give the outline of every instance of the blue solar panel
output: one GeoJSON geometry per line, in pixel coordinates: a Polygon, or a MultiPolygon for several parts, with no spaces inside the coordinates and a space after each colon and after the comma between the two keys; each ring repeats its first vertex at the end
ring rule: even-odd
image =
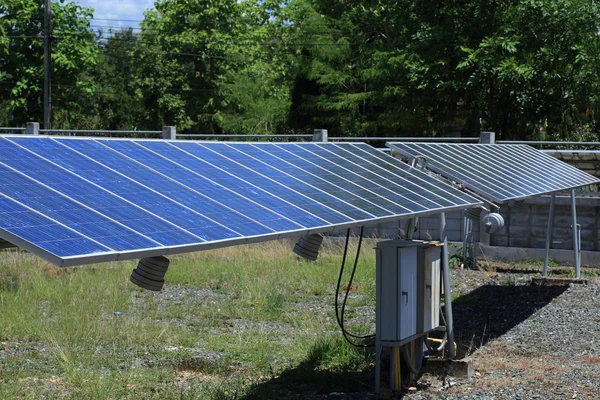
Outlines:
{"type": "Polygon", "coordinates": [[[364,144],[305,144],[177,142],[145,140],[93,139],[5,136],[0,141],[0,214],[0,236],[59,265],[72,265],[91,262],[152,256],[283,237],[309,232],[321,232],[343,227],[357,226],[427,213],[472,207],[480,202],[452,188],[445,187],[433,179],[364,144]]]}
{"type": "Polygon", "coordinates": [[[600,180],[574,167],[560,161],[529,146],[523,145],[459,144],[436,143],[388,143],[389,147],[408,158],[419,156],[426,157],[428,168],[446,177],[462,184],[466,187],[492,201],[501,202],[569,189],[587,185],[598,184],[600,180]]]}

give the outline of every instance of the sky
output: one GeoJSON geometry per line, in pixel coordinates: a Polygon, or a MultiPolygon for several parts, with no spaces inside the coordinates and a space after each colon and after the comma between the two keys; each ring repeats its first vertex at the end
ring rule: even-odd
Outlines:
{"type": "Polygon", "coordinates": [[[138,27],[139,21],[143,20],[143,14],[146,9],[153,8],[154,0],[72,0],[83,6],[94,9],[94,19],[91,26],[96,30],[102,28],[105,32],[112,27],[117,29],[123,27],[138,27]]]}

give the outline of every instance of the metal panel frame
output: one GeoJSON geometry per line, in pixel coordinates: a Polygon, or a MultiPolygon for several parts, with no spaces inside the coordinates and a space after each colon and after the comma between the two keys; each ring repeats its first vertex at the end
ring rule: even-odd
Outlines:
{"type": "Polygon", "coordinates": [[[483,175],[479,181],[463,174],[459,167],[455,168],[438,164],[434,157],[425,155],[429,169],[461,184],[466,188],[493,202],[501,203],[510,200],[516,200],[543,194],[569,190],[588,185],[600,183],[600,179],[594,177],[529,146],[521,145],[460,144],[387,143],[388,147],[407,157],[415,157],[422,147],[426,152],[435,151],[439,157],[443,157],[442,147],[448,155],[450,150],[460,153],[455,157],[463,159],[458,164],[473,165],[469,160],[474,160],[480,163],[485,162],[480,154],[468,153],[468,149],[476,146],[480,149],[485,148],[497,159],[504,161],[505,165],[493,166],[487,166],[483,169],[489,175],[483,175]],[[525,175],[520,178],[529,183],[528,192],[519,191],[508,192],[505,185],[513,184],[508,180],[510,175],[533,167],[544,168],[543,174],[554,178],[551,184],[544,184],[536,180],[540,173],[525,175]],[[495,195],[489,192],[505,192],[502,196],[495,195]],[[540,158],[531,159],[536,153],[540,158]],[[570,177],[564,174],[569,173],[570,177]]]}
{"type": "MultiPolygon", "coordinates": [[[[321,216],[314,214],[300,206],[298,208],[309,214],[318,218],[325,223],[321,226],[315,226],[285,231],[274,231],[270,233],[238,237],[179,245],[165,246],[157,242],[159,246],[155,247],[122,251],[110,251],[61,257],[45,250],[4,229],[0,229],[0,236],[12,243],[35,254],[52,263],[62,266],[71,266],[91,263],[123,260],[162,255],[169,255],[243,244],[253,243],[270,240],[296,237],[303,234],[323,233],[340,229],[351,228],[419,216],[448,212],[481,205],[480,201],[463,195],[459,196],[453,195],[456,200],[448,200],[442,194],[435,194],[453,204],[449,206],[442,206],[436,203],[437,207],[429,206],[427,210],[414,212],[408,209],[406,214],[395,213],[388,215],[374,215],[354,204],[348,203],[349,205],[362,211],[363,215],[369,215],[369,218],[354,219],[350,221],[341,223],[329,223],[321,216]]],[[[131,202],[108,189],[85,178],[61,165],[56,163],[33,150],[28,149],[19,142],[9,140],[13,137],[21,139],[29,137],[39,140],[50,140],[63,146],[76,154],[96,163],[100,166],[134,182],[162,196],[171,201],[167,196],[120,172],[101,162],[62,143],[66,140],[85,140],[102,144],[105,141],[115,141],[122,140],[136,143],[146,151],[155,152],[140,144],[144,142],[156,142],[156,139],[104,138],[95,139],[72,137],[67,138],[63,137],[11,135],[2,136],[16,146],[20,147],[44,161],[72,174],[82,181],[95,186],[107,193],[123,200],[130,204],[131,202]]],[[[377,175],[381,176],[393,184],[405,188],[394,178],[401,178],[406,174],[416,175],[421,182],[436,186],[438,185],[427,179],[425,174],[419,171],[410,171],[404,170],[395,164],[396,160],[388,160],[384,159],[396,173],[391,172],[367,160],[364,166],[351,161],[351,164],[356,165],[357,171],[361,169],[371,173],[373,168],[379,171],[377,175]]],[[[276,146],[281,149],[290,146],[338,146],[338,144],[322,144],[308,143],[301,145],[294,143],[284,144],[262,143],[254,143],[253,146],[276,146]]],[[[365,153],[372,153],[366,148],[360,148],[367,145],[348,143],[352,150],[344,149],[348,153],[358,157],[365,153]]],[[[167,178],[172,179],[167,175],[163,174],[108,146],[102,146],[107,149],[127,158],[154,173],[163,175],[167,178]]],[[[28,179],[32,180],[70,200],[70,197],[49,186],[30,177],[25,173],[19,173],[28,179]]],[[[343,200],[343,196],[338,193],[334,194],[315,187],[324,194],[338,200],[343,200]]],[[[335,212],[345,215],[334,208],[329,207],[312,198],[306,196],[312,203],[322,205],[335,212]]],[[[420,192],[414,194],[429,200],[424,193],[436,193],[424,189],[420,192]]],[[[189,146],[214,143],[209,141],[202,142],[191,142],[189,146]]],[[[443,188],[442,192],[448,195],[452,195],[452,188],[443,188]]],[[[280,183],[284,188],[303,195],[287,185],[280,183]]],[[[191,191],[196,192],[193,188],[189,188],[176,180],[172,180],[191,191]]],[[[95,210],[87,205],[82,203],[87,208],[102,215],[106,214],[95,210]]],[[[171,225],[185,232],[187,231],[174,223],[170,222],[171,225]]],[[[373,148],[373,155],[379,158],[383,157],[373,148]]],[[[245,165],[239,165],[260,174],[261,173],[245,165]]],[[[158,216],[148,210],[142,209],[151,216],[158,216]]],[[[172,145],[175,141],[166,140],[159,140],[172,145]]],[[[365,190],[371,190],[357,183],[356,186],[365,190]]],[[[264,192],[277,198],[277,193],[271,193],[271,191],[264,192]]],[[[320,159],[326,160],[328,159],[311,151],[320,159]]],[[[386,197],[380,193],[374,192],[375,196],[386,197]]],[[[351,171],[350,173],[361,176],[360,172],[351,171]]],[[[349,179],[342,177],[342,181],[352,182],[349,179]]],[[[309,162],[314,164],[314,162],[299,155],[309,162]]],[[[380,184],[382,189],[389,190],[384,186],[380,184]]],[[[166,157],[156,153],[165,159],[171,161],[166,157]]],[[[225,144],[233,148],[236,145],[225,144]]],[[[85,237],[83,233],[79,233],[80,237],[85,237]]],[[[174,149],[179,149],[179,146],[173,146],[174,149]]],[[[254,222],[262,225],[259,220],[254,222]]],[[[12,168],[8,162],[6,166],[12,168]]],[[[190,172],[197,173],[190,168],[190,172]]],[[[138,232],[139,236],[146,236],[142,234],[138,232]]],[[[186,142],[177,141],[178,144],[186,142]]],[[[342,157],[338,153],[336,157],[342,157]]],[[[297,179],[295,175],[289,175],[297,179]]],[[[218,200],[216,204],[222,204],[218,200]]],[[[320,168],[324,167],[315,164],[320,168]]],[[[110,219],[110,215],[105,216],[110,219]]]]}

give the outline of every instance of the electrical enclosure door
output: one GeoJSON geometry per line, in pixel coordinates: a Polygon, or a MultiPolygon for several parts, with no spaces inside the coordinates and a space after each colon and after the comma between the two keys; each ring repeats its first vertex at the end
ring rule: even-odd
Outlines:
{"type": "Polygon", "coordinates": [[[378,243],[377,253],[377,332],[378,340],[386,342],[399,342],[417,333],[417,316],[418,302],[417,267],[418,247],[415,242],[403,241],[387,241],[378,243]]]}
{"type": "Polygon", "coordinates": [[[417,254],[418,246],[412,246],[398,249],[399,270],[398,279],[399,277],[398,286],[400,288],[399,305],[399,313],[398,324],[399,340],[402,340],[417,333],[417,254]]]}
{"type": "Polygon", "coordinates": [[[423,290],[423,325],[422,332],[428,332],[439,326],[439,322],[441,271],[441,251],[442,247],[437,246],[423,248],[423,268],[424,278],[422,284],[424,285],[423,290]]]}

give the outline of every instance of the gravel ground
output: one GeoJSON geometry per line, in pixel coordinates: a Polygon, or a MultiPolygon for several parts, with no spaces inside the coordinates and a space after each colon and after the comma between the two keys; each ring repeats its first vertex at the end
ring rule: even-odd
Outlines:
{"type": "MultiPolygon", "coordinates": [[[[591,279],[589,284],[552,287],[530,286],[531,274],[505,273],[452,269],[452,275],[456,337],[459,356],[471,358],[476,372],[473,378],[458,378],[423,375],[414,386],[405,393],[388,396],[413,400],[442,399],[486,400],[491,399],[600,399],[600,280],[591,279]]],[[[169,304],[177,303],[190,310],[205,302],[218,308],[225,299],[223,295],[205,289],[199,290],[166,285],[163,291],[154,295],[153,300],[167,311],[169,304]]],[[[276,334],[293,339],[294,327],[283,322],[230,319],[225,327],[217,327],[217,332],[224,329],[236,333],[256,331],[276,334]]],[[[185,351],[191,356],[184,361],[179,385],[183,388],[199,378],[191,372],[197,364],[216,363],[224,356],[220,353],[203,349],[201,341],[185,351]]],[[[374,398],[373,392],[374,375],[372,370],[355,376],[365,391],[352,393],[319,393],[299,394],[295,398],[310,399],[353,400],[374,398]]],[[[46,362],[47,345],[34,342],[3,342],[0,346],[0,363],[6,355],[24,354],[36,354],[37,362],[46,362]]],[[[309,312],[325,319],[332,311],[332,296],[319,299],[299,302],[294,307],[297,312],[309,312]]],[[[361,306],[354,308],[352,321],[359,324],[374,325],[374,311],[373,306],[361,306]]],[[[167,361],[145,354],[144,349],[130,349],[136,353],[143,367],[167,361]]],[[[128,312],[133,312],[147,300],[148,292],[136,295],[128,312]]],[[[171,322],[183,325],[198,325],[204,322],[191,315],[171,322]]],[[[286,385],[275,378],[260,385],[286,385]]],[[[300,388],[291,383],[289,393],[303,393],[300,388]]],[[[48,363],[48,374],[58,374],[54,367],[48,363]]],[[[173,347],[162,350],[177,352],[182,349],[173,347]]],[[[22,369],[31,368],[26,361],[22,369]]],[[[275,360],[285,366],[286,360],[275,360]]],[[[387,376],[381,384],[387,386],[387,376]]],[[[48,307],[40,303],[42,311],[48,307]]],[[[326,334],[340,334],[329,330],[326,334]]],[[[98,352],[106,351],[99,345],[98,352]]]]}
{"type": "Polygon", "coordinates": [[[402,398],[414,400],[443,398],[480,400],[497,399],[600,399],[600,289],[600,283],[594,279],[587,285],[574,285],[558,287],[539,287],[529,285],[530,276],[517,274],[492,274],[480,271],[453,271],[453,281],[458,284],[457,291],[462,294],[456,298],[454,307],[458,346],[462,355],[471,357],[476,373],[474,377],[461,379],[443,378],[426,375],[420,378],[417,389],[406,394],[402,398]]]}

